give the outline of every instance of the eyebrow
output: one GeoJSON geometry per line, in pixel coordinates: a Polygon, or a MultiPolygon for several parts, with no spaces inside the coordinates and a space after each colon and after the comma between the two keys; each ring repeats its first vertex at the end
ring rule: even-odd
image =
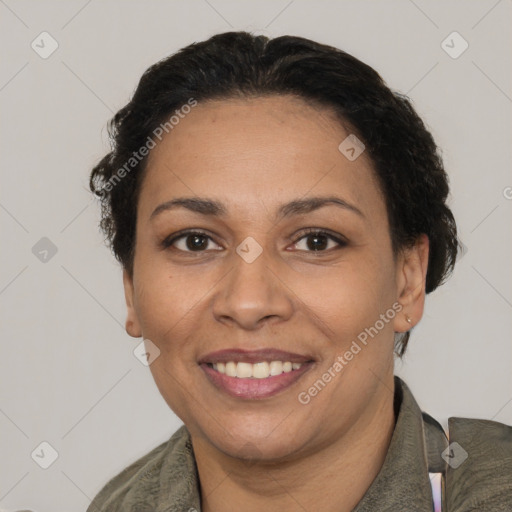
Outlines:
{"type": "MultiPolygon", "coordinates": [[[[305,199],[297,199],[280,206],[277,212],[277,218],[280,219],[291,216],[309,213],[326,206],[332,205],[354,213],[364,218],[364,214],[355,206],[341,198],[333,196],[321,197],[312,197],[305,199]]],[[[228,211],[224,204],[218,201],[206,198],[190,197],[183,197],[170,200],[161,204],[155,208],[150,217],[151,220],[162,212],[180,208],[180,207],[199,214],[219,217],[227,215],[228,211]]]]}

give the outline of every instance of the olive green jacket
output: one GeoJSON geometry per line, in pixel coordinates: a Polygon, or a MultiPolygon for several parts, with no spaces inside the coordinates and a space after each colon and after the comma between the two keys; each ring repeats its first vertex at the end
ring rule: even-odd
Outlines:
{"type": "MultiPolygon", "coordinates": [[[[380,471],[353,512],[430,512],[434,511],[430,473],[442,473],[443,512],[512,512],[512,427],[494,421],[449,417],[449,442],[439,423],[421,410],[405,382],[395,375],[395,406],[396,424],[384,463],[380,471]]],[[[129,466],[107,483],[88,508],[86,512],[186,512],[201,511],[197,470],[188,430],[183,425],[172,437],[129,466]]]]}

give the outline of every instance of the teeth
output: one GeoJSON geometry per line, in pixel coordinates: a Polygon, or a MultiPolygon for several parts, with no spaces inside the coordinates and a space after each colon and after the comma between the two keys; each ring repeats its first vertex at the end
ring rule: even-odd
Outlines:
{"type": "Polygon", "coordinates": [[[257,363],[252,365],[252,377],[260,379],[269,377],[270,373],[270,367],[269,363],[265,362],[260,362],[262,363],[257,363]]]}
{"type": "Polygon", "coordinates": [[[238,362],[230,361],[225,363],[220,362],[213,364],[213,368],[220,373],[225,374],[230,377],[262,379],[290,372],[293,370],[298,370],[302,365],[302,363],[291,363],[289,360],[284,362],[280,361],[260,362],[253,364],[245,362],[238,362]]]}
{"type": "Polygon", "coordinates": [[[237,365],[236,370],[236,376],[240,378],[247,378],[252,377],[253,371],[253,365],[249,363],[241,362],[240,361],[237,365]]]}
{"type": "MultiPolygon", "coordinates": [[[[232,377],[236,377],[237,375],[237,367],[236,363],[232,362],[229,362],[225,364],[225,374],[228,376],[232,377]]],[[[221,371],[217,364],[217,368],[215,368],[215,364],[214,367],[217,371],[221,371]]]]}
{"type": "Polygon", "coordinates": [[[270,375],[274,376],[283,373],[283,363],[280,361],[272,361],[270,364],[270,375]]]}

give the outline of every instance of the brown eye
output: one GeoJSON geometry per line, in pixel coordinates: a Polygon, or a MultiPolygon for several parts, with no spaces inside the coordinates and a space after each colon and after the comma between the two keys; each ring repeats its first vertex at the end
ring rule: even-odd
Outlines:
{"type": "Polygon", "coordinates": [[[175,235],[164,240],[162,244],[165,249],[171,247],[184,252],[203,252],[209,248],[209,242],[215,243],[211,237],[205,233],[196,231],[190,231],[188,232],[183,232],[177,235],[175,235]]]}
{"type": "Polygon", "coordinates": [[[206,249],[208,245],[207,237],[203,235],[198,234],[196,235],[188,235],[184,237],[185,241],[185,245],[187,249],[193,251],[206,249]]]}
{"type": "Polygon", "coordinates": [[[326,252],[327,250],[339,248],[347,245],[345,241],[327,232],[318,230],[309,230],[294,243],[296,247],[300,242],[304,241],[303,246],[299,250],[310,252],[326,252]]]}

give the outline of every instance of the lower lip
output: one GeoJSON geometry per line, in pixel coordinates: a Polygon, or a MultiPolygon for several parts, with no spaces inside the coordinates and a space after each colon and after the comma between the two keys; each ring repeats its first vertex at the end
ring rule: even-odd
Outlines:
{"type": "Polygon", "coordinates": [[[299,369],[262,379],[230,377],[215,370],[206,364],[200,364],[201,367],[210,381],[219,389],[234,397],[246,399],[261,399],[273,396],[290,387],[314,364],[310,362],[302,365],[299,369]]]}

